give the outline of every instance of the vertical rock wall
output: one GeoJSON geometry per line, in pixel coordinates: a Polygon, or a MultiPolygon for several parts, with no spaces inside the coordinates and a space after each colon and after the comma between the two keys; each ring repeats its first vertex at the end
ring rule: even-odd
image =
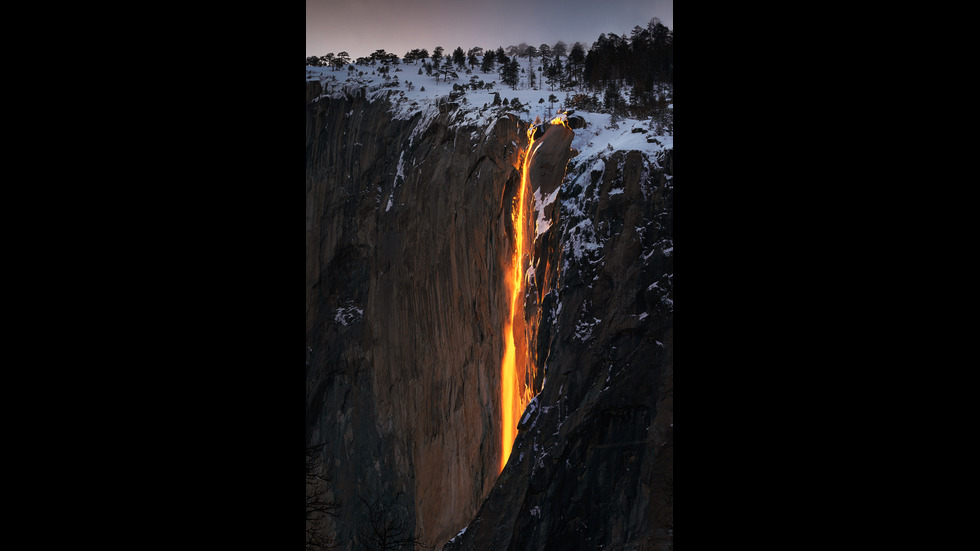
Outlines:
{"type": "Polygon", "coordinates": [[[635,151],[618,152],[571,167],[560,194],[560,212],[548,232],[539,237],[537,263],[548,262],[555,288],[544,290],[536,349],[543,366],[543,388],[524,412],[510,460],[470,526],[446,545],[445,549],[626,550],[668,550],[672,548],[672,420],[672,151],[653,159],[635,151]]]}
{"type": "Polygon", "coordinates": [[[471,520],[499,471],[499,370],[502,348],[501,327],[509,309],[501,280],[511,251],[509,203],[520,180],[519,154],[527,139],[516,117],[504,115],[486,128],[453,128],[452,109],[407,120],[393,119],[385,102],[354,97],[321,99],[317,82],[307,88],[307,276],[307,446],[323,444],[323,458],[330,476],[330,497],[341,504],[341,516],[329,521],[331,535],[342,549],[356,549],[360,530],[370,528],[368,505],[374,503],[437,548],[471,520]]]}

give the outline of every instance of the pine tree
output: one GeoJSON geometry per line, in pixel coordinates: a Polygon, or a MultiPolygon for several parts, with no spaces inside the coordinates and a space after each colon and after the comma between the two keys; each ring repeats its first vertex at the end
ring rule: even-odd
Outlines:
{"type": "Polygon", "coordinates": [[[556,58],[567,55],[567,45],[562,41],[558,41],[551,49],[553,54],[556,58]]]}
{"type": "Polygon", "coordinates": [[[488,73],[494,71],[494,61],[495,55],[493,50],[485,52],[481,65],[481,72],[488,73]]]}
{"type": "Polygon", "coordinates": [[[581,90],[582,73],[586,57],[586,53],[583,45],[579,42],[575,42],[570,51],[567,58],[567,65],[569,66],[569,70],[573,75],[580,85],[579,89],[581,90]]]}
{"type": "Polygon", "coordinates": [[[502,47],[498,47],[498,48],[495,52],[495,62],[502,65],[508,63],[510,60],[508,56],[502,47]]]}
{"type": "Polygon", "coordinates": [[[619,87],[615,79],[608,80],[604,95],[603,106],[611,112],[611,113],[616,114],[621,110],[624,105],[624,101],[619,87]]]}
{"type": "Polygon", "coordinates": [[[504,64],[502,71],[502,79],[504,83],[510,86],[514,89],[516,89],[518,82],[520,68],[516,57],[504,64]]]}
{"type": "Polygon", "coordinates": [[[466,58],[465,53],[462,48],[458,46],[452,53],[452,59],[454,64],[461,70],[465,68],[466,58]]]}
{"type": "Polygon", "coordinates": [[[553,54],[551,47],[547,43],[542,43],[538,48],[538,55],[544,60],[550,60],[553,54]]]}
{"type": "Polygon", "coordinates": [[[533,75],[533,58],[537,57],[538,53],[537,49],[533,46],[528,46],[523,50],[523,54],[528,60],[529,64],[528,66],[533,75]]]}

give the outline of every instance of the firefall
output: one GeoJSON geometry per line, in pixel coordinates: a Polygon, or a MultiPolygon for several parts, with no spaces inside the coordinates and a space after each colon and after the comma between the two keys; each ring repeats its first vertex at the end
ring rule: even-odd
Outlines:
{"type": "MultiPolygon", "coordinates": [[[[535,149],[535,137],[540,127],[537,122],[528,129],[529,143],[522,163],[520,187],[512,205],[512,219],[515,235],[515,246],[506,283],[506,287],[510,295],[510,313],[505,323],[504,332],[505,348],[501,368],[501,381],[502,443],[500,465],[502,471],[510,455],[517,432],[517,418],[530,400],[532,392],[525,381],[518,381],[518,373],[526,374],[528,361],[527,348],[524,340],[523,289],[524,271],[527,267],[525,260],[530,255],[530,246],[525,236],[527,224],[526,213],[526,199],[528,195],[528,169],[535,149]],[[520,351],[522,357],[518,358],[519,352],[514,333],[519,332],[521,346],[520,351]]],[[[549,124],[567,124],[562,117],[557,117],[549,124]]]]}

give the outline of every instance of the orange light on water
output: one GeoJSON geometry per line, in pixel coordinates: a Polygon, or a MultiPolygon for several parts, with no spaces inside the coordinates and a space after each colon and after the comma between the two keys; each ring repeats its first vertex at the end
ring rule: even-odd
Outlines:
{"type": "MultiPolygon", "coordinates": [[[[518,315],[523,319],[522,285],[523,279],[523,260],[528,252],[525,240],[525,201],[528,185],[528,169],[534,146],[534,125],[528,131],[529,143],[522,166],[521,181],[520,187],[512,209],[512,219],[515,230],[515,244],[507,286],[511,296],[510,313],[504,326],[505,348],[501,369],[502,450],[499,469],[502,471],[510,455],[517,432],[516,425],[516,417],[522,413],[530,394],[530,389],[520,389],[517,381],[518,367],[517,350],[514,336],[515,324],[518,315]]],[[[526,363],[527,357],[520,359],[526,363]]]]}

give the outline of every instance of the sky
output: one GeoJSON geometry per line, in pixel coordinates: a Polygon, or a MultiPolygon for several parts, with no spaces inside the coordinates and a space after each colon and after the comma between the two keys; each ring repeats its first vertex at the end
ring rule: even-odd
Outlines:
{"type": "Polygon", "coordinates": [[[658,17],[666,27],[673,29],[673,0],[353,0],[306,0],[306,57],[346,51],[354,59],[368,55],[379,49],[402,56],[411,49],[424,48],[431,52],[441,45],[449,55],[458,45],[465,51],[476,46],[486,49],[526,43],[537,47],[543,43],[553,45],[561,39],[569,47],[577,41],[588,47],[602,33],[628,34],[634,26],[645,27],[652,17],[658,17]]]}

